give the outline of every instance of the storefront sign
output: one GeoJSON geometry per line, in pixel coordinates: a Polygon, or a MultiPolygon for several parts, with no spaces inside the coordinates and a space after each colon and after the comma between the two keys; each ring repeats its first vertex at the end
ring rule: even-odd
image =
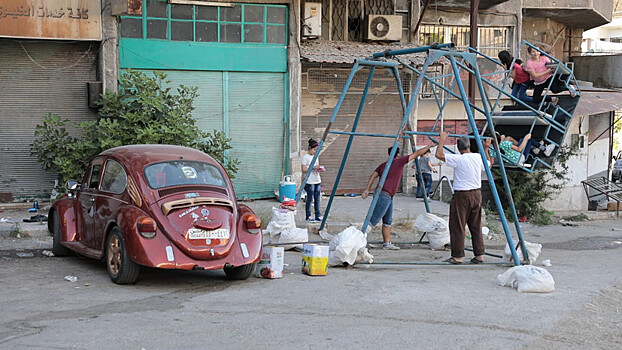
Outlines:
{"type": "Polygon", "coordinates": [[[93,40],[101,40],[101,0],[0,0],[0,37],[28,38],[41,39],[93,40]]]}

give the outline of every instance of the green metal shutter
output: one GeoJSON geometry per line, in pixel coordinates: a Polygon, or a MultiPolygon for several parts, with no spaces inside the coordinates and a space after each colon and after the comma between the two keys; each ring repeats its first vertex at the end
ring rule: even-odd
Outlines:
{"type": "Polygon", "coordinates": [[[283,163],[285,134],[284,130],[285,112],[285,73],[258,73],[230,72],[228,81],[229,97],[229,133],[232,140],[232,147],[231,154],[242,161],[234,182],[237,197],[258,198],[264,198],[272,196],[281,178],[283,163]]]}
{"type": "MultiPolygon", "coordinates": [[[[197,125],[204,131],[211,132],[215,129],[225,132],[232,140],[230,154],[242,161],[233,182],[238,198],[261,198],[272,197],[281,179],[284,151],[285,92],[285,73],[192,71],[166,70],[167,79],[171,81],[170,86],[175,87],[181,84],[188,86],[197,86],[199,95],[194,102],[193,116],[197,121],[197,125]]],[[[149,76],[151,71],[145,71],[149,76]]]]}
{"type": "MultiPolygon", "coordinates": [[[[193,105],[195,108],[192,114],[197,121],[197,126],[204,131],[211,132],[215,129],[221,131],[225,129],[223,114],[223,109],[222,72],[206,71],[193,71],[167,70],[163,72],[167,75],[167,79],[171,81],[170,87],[175,88],[180,85],[184,85],[190,87],[198,87],[198,96],[195,100],[193,105]]],[[[143,71],[151,77],[151,71],[143,71]]]]}
{"type": "Polygon", "coordinates": [[[87,82],[96,80],[96,62],[99,43],[79,42],[68,43],[0,40],[0,123],[2,127],[0,134],[0,192],[10,192],[17,197],[39,197],[50,193],[57,175],[43,171],[34,156],[30,156],[30,145],[34,139],[35,126],[49,113],[57,114],[72,121],[95,120],[96,114],[87,107],[87,82]]]}

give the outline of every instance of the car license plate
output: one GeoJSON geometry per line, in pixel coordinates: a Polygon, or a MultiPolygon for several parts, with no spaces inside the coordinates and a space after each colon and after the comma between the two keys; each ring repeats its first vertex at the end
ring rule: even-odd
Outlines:
{"type": "Polygon", "coordinates": [[[188,230],[188,238],[191,239],[230,239],[230,234],[229,229],[218,229],[209,231],[196,228],[191,228],[193,229],[188,230]]]}

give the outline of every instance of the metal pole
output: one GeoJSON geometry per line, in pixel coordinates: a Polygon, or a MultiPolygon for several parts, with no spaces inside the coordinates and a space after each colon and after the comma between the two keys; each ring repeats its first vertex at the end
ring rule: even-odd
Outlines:
{"type": "MultiPolygon", "coordinates": [[[[491,167],[485,166],[486,174],[489,180],[489,183],[493,197],[497,206],[500,217],[506,236],[508,243],[512,242],[511,234],[506,219],[493,178],[490,168],[491,167]]],[[[459,80],[458,85],[461,98],[468,116],[469,123],[474,131],[477,130],[473,114],[469,106],[463,84],[459,80]]],[[[488,164],[487,158],[485,154],[479,133],[474,132],[476,142],[481,157],[484,164],[488,164]]],[[[459,73],[455,58],[449,54],[448,57],[451,63],[456,79],[459,79],[459,73]]],[[[517,254],[512,244],[509,244],[511,250],[515,265],[519,266],[517,254]]],[[[473,56],[473,61],[476,59],[474,54],[464,54],[473,56]]]]}
{"type": "Polygon", "coordinates": [[[320,228],[321,231],[324,228],[336,191],[347,160],[348,155],[352,144],[362,111],[364,107],[369,88],[375,71],[375,66],[371,66],[367,81],[361,99],[354,122],[352,126],[352,134],[350,134],[342,160],[340,167],[331,192],[331,195],[327,204],[320,228]]]}

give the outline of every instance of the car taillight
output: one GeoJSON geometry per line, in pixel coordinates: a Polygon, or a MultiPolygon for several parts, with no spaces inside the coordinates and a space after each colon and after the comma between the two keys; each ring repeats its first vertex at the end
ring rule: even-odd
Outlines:
{"type": "Polygon", "coordinates": [[[261,219],[257,216],[253,214],[246,214],[243,219],[244,225],[247,231],[250,233],[256,234],[260,232],[261,226],[261,219]]]}
{"type": "Polygon", "coordinates": [[[155,235],[157,228],[157,224],[156,226],[155,220],[149,217],[140,217],[137,221],[137,229],[138,231],[143,237],[148,238],[153,238],[155,235]]]}

